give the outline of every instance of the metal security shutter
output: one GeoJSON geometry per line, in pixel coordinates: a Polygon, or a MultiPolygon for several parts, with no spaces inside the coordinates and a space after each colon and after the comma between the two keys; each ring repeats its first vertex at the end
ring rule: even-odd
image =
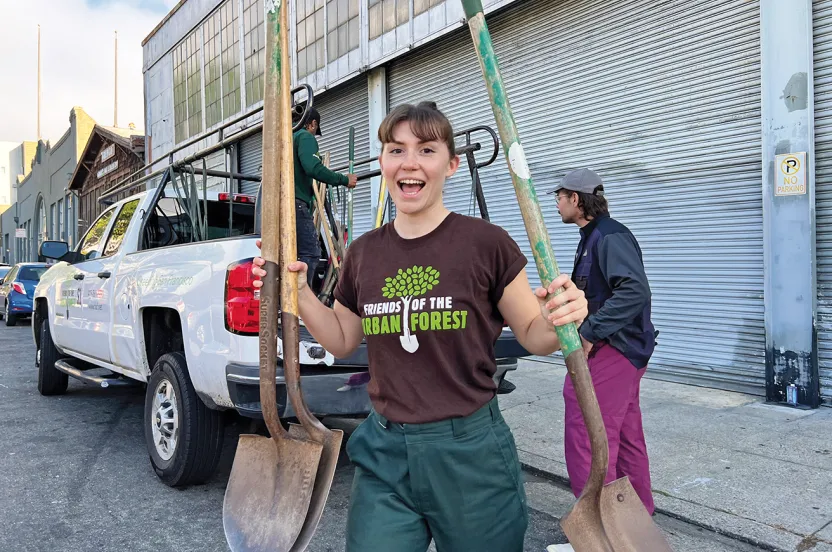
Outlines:
{"type": "MultiPolygon", "coordinates": [[[[368,91],[366,76],[362,76],[350,82],[341,88],[326,92],[315,98],[315,105],[321,116],[322,136],[317,136],[321,158],[328,152],[330,156],[330,168],[341,168],[349,163],[349,126],[355,126],[355,161],[363,160],[369,157],[369,114],[368,91]]],[[[371,213],[371,187],[369,181],[363,181],[358,184],[353,193],[353,215],[354,227],[353,234],[355,238],[373,228],[374,217],[371,213]]],[[[344,198],[347,188],[339,186],[334,189],[344,198]]],[[[366,170],[370,167],[366,165],[356,168],[357,173],[366,170]]],[[[339,215],[345,211],[344,204],[338,204],[339,215]]]]}
{"type": "MultiPolygon", "coordinates": [[[[561,270],[570,272],[579,230],[560,221],[552,196],[544,196],[567,170],[588,166],[603,176],[613,216],[628,226],[640,240],[653,293],[653,319],[661,333],[648,375],[664,379],[764,394],[764,341],[759,28],[759,2],[742,0],[634,0],[616,3],[600,0],[557,2],[537,0],[520,3],[489,19],[489,25],[561,270]]],[[[434,99],[459,130],[479,124],[495,125],[468,29],[463,30],[392,64],[389,74],[390,105],[434,99]]],[[[492,221],[510,231],[529,259],[530,279],[538,280],[504,157],[481,174],[492,221]]],[[[472,212],[467,170],[464,164],[444,195],[449,206],[463,213],[472,212]]]]}
{"type": "Polygon", "coordinates": [[[832,403],[832,0],[815,0],[813,5],[814,49],[814,98],[815,166],[816,196],[815,202],[816,216],[817,280],[817,326],[818,354],[821,395],[826,404],[832,403]]]}
{"type": "MultiPolygon", "coordinates": [[[[225,163],[226,159],[226,154],[225,150],[221,150],[209,155],[206,159],[206,167],[211,170],[225,171],[226,169],[225,163]]],[[[222,177],[207,177],[207,186],[209,190],[217,191],[226,189],[228,180],[222,177]]],[[[198,172],[202,167],[201,160],[195,167],[198,172]]]]}
{"type": "MultiPolygon", "coordinates": [[[[261,175],[262,169],[262,133],[258,133],[243,140],[238,144],[238,173],[248,175],[261,175]]],[[[259,182],[253,181],[240,181],[238,184],[240,193],[256,195],[259,187],[259,182]]]]}

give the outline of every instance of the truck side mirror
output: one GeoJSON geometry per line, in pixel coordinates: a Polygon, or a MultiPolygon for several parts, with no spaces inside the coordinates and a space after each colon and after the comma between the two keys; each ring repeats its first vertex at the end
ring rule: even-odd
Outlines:
{"type": "Polygon", "coordinates": [[[69,250],[68,243],[61,241],[45,241],[41,243],[39,250],[39,255],[45,258],[60,260],[69,250]]]}

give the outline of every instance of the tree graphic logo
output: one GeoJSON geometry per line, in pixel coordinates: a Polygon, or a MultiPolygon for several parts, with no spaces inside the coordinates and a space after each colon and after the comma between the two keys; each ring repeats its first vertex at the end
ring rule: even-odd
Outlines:
{"type": "Polygon", "coordinates": [[[411,302],[414,298],[425,294],[439,284],[439,271],[430,266],[426,268],[419,266],[415,266],[405,269],[399,269],[396,276],[386,278],[382,291],[384,297],[390,299],[398,298],[402,300],[404,306],[403,325],[404,335],[399,337],[402,347],[408,352],[413,353],[418,350],[419,344],[416,336],[410,334],[409,325],[409,311],[411,302]]]}

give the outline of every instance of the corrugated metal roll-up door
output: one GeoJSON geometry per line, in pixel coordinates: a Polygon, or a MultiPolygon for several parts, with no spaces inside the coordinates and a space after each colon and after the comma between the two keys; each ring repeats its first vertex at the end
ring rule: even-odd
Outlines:
{"type": "MultiPolygon", "coordinates": [[[[226,171],[226,154],[224,149],[211,154],[205,158],[205,167],[209,170],[226,171]]],[[[207,176],[207,189],[214,191],[221,191],[226,189],[227,185],[227,179],[220,177],[207,176]]],[[[201,159],[194,163],[197,180],[201,187],[201,175],[200,173],[203,168],[203,163],[201,159]]]]}
{"type": "MultiPolygon", "coordinates": [[[[248,175],[261,175],[262,169],[262,132],[246,138],[238,143],[238,173],[248,175]]],[[[256,195],[259,187],[259,182],[255,181],[240,181],[237,185],[240,193],[247,194],[256,195]]]]}
{"type": "MultiPolygon", "coordinates": [[[[567,170],[588,166],[603,176],[612,215],[630,227],[641,244],[653,293],[653,319],[661,334],[648,374],[664,379],[764,394],[765,381],[762,226],[759,2],[742,0],[708,0],[657,2],[642,0],[614,3],[601,0],[554,2],[539,0],[519,3],[488,20],[521,137],[562,272],[570,271],[579,229],[562,224],[552,196],[544,195],[567,170]]],[[[469,33],[464,29],[393,63],[389,73],[390,105],[433,99],[459,129],[483,124],[495,125],[469,33]]],[[[481,174],[492,221],[510,231],[528,257],[531,281],[539,281],[503,155],[481,174]]],[[[470,183],[464,163],[445,193],[447,205],[463,213],[471,212],[470,183]]]]}
{"type": "MultiPolygon", "coordinates": [[[[359,161],[369,158],[369,111],[367,77],[362,75],[341,88],[329,91],[315,98],[314,104],[321,116],[322,136],[318,136],[319,150],[322,158],[327,151],[330,155],[330,168],[334,169],[346,166],[349,161],[349,126],[355,126],[355,160],[359,161]]],[[[353,236],[357,237],[374,227],[374,216],[371,212],[371,186],[368,180],[359,183],[353,193],[353,236]]],[[[342,198],[346,197],[347,188],[339,186],[334,189],[342,198]]],[[[345,203],[337,205],[339,214],[344,214],[343,218],[346,222],[345,203]]],[[[361,172],[369,169],[369,165],[356,167],[356,172],[361,172]]]]}
{"type": "Polygon", "coordinates": [[[815,198],[816,220],[817,294],[817,328],[819,375],[822,398],[827,405],[832,403],[832,0],[814,0],[813,5],[814,51],[814,98],[815,168],[816,194],[815,198]]]}

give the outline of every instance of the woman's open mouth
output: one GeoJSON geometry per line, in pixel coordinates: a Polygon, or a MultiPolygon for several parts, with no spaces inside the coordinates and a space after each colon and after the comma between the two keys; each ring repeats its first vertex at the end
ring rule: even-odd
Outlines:
{"type": "Polygon", "coordinates": [[[398,185],[400,189],[405,197],[414,197],[419,194],[419,193],[425,185],[425,181],[414,179],[404,179],[398,181],[398,185]]]}

